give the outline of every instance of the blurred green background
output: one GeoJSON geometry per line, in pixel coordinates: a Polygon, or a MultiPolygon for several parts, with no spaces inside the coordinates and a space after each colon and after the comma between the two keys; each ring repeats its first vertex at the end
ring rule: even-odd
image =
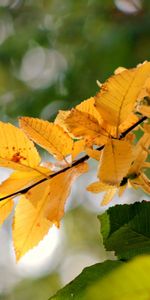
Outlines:
{"type": "MultiPolygon", "coordinates": [[[[17,122],[17,117],[24,115],[38,117],[52,121],[59,109],[67,109],[96,93],[98,89],[96,82],[97,78],[101,83],[113,73],[114,69],[120,66],[131,67],[150,58],[150,1],[130,0],[47,0],[0,0],[0,117],[1,121],[17,122]]],[[[99,248],[99,230],[96,218],[97,212],[95,208],[80,207],[80,200],[74,208],[70,210],[65,218],[64,224],[67,234],[67,244],[65,251],[78,248],[81,252],[85,249],[94,253],[97,258],[104,258],[104,250],[99,248]]],[[[9,292],[9,295],[1,295],[0,299],[14,300],[25,299],[40,299],[45,300],[59,288],[64,283],[61,279],[58,270],[63,261],[59,261],[56,267],[50,275],[41,279],[28,279],[9,292]]],[[[5,289],[5,285],[0,284],[2,294],[5,289]]],[[[5,291],[9,291],[9,283],[5,291]]],[[[65,254],[60,259],[64,260],[65,254]]],[[[78,194],[78,198],[84,195],[78,194]]],[[[47,273],[51,272],[50,268],[47,273]]]]}

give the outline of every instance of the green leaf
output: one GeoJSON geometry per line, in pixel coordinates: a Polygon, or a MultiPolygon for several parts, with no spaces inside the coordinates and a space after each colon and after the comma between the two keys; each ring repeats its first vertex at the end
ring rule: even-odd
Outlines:
{"type": "Polygon", "coordinates": [[[86,290],[96,282],[102,279],[105,275],[113,270],[123,264],[122,262],[114,261],[107,261],[103,263],[99,263],[90,267],[85,268],[79,276],[65,287],[59,291],[58,291],[56,295],[50,298],[49,300],[70,300],[74,299],[77,300],[81,300],[85,299],[86,290]]]}
{"type": "Polygon", "coordinates": [[[86,300],[121,300],[150,300],[150,283],[149,279],[150,267],[150,256],[144,256],[136,258],[128,263],[124,263],[121,267],[106,275],[106,277],[101,280],[97,282],[91,287],[87,289],[85,297],[86,300]]]}
{"type": "Polygon", "coordinates": [[[109,210],[100,216],[99,217],[101,224],[101,231],[105,248],[109,251],[114,251],[118,258],[125,260],[130,259],[130,258],[139,254],[150,253],[150,203],[144,201],[141,203],[137,203],[130,205],[118,205],[109,209],[109,210]]]}

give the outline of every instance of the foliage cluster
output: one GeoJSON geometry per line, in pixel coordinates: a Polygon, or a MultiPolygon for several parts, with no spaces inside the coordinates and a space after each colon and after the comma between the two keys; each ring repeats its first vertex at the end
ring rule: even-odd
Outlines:
{"type": "MultiPolygon", "coordinates": [[[[53,225],[60,226],[60,221],[64,214],[64,208],[73,183],[76,178],[89,170],[87,162],[89,158],[96,160],[98,165],[97,174],[98,181],[92,183],[87,187],[88,191],[95,193],[105,192],[102,205],[108,204],[117,192],[120,197],[128,187],[132,187],[136,189],[140,188],[150,195],[150,181],[147,175],[150,165],[148,159],[150,144],[150,127],[149,123],[150,111],[150,62],[145,62],[132,69],[126,69],[120,66],[104,84],[98,83],[100,90],[96,95],[82,102],[74,108],[68,111],[59,111],[54,123],[31,117],[21,117],[19,121],[20,129],[8,123],[0,122],[0,165],[15,170],[0,186],[0,222],[3,223],[13,209],[15,196],[19,196],[15,209],[13,224],[13,241],[17,261],[30,249],[37,245],[53,225]],[[50,153],[58,161],[54,162],[42,162],[39,154],[33,142],[39,145],[50,153]],[[138,141],[133,131],[140,125],[141,136],[138,141]]],[[[101,228],[105,246],[107,250],[114,250],[119,259],[126,260],[139,253],[149,253],[149,229],[148,214],[149,204],[144,203],[131,206],[115,207],[101,217],[101,228]]],[[[102,271],[102,276],[111,269],[120,266],[119,262],[104,263],[104,269],[98,265],[94,271],[90,270],[88,277],[94,272],[94,283],[88,293],[83,295],[83,299],[91,299],[94,293],[94,299],[99,299],[99,287],[103,293],[103,299],[108,299],[109,291],[104,293],[108,278],[113,281],[115,286],[118,277],[129,272],[132,283],[133,271],[137,264],[138,258],[127,266],[123,266],[99,282],[102,271]]],[[[148,256],[139,260],[139,269],[142,264],[147,266],[148,256]]],[[[120,294],[114,292],[111,299],[120,299],[120,294]]],[[[119,283],[123,293],[126,295],[126,288],[119,283]]],[[[79,299],[77,294],[71,292],[70,296],[79,299]]],[[[64,299],[60,291],[60,298],[56,294],[56,299],[64,299]]],[[[149,288],[146,280],[145,287],[149,288]]],[[[143,273],[147,272],[144,266],[143,273]]],[[[127,299],[124,295],[121,299],[127,299]]]]}

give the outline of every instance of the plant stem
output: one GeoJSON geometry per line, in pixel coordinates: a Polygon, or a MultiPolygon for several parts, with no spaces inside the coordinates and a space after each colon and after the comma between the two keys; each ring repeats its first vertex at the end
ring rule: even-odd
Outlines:
{"type": "MultiPolygon", "coordinates": [[[[0,197],[0,201],[17,196],[21,194],[25,194],[26,193],[32,188],[47,180],[48,180],[62,173],[63,173],[68,170],[86,161],[90,158],[88,155],[84,155],[84,156],[77,160],[73,162],[71,166],[68,166],[46,177],[31,185],[27,187],[13,193],[8,195],[1,198],[0,197]]],[[[119,140],[123,139],[126,135],[134,129],[140,124],[148,118],[146,117],[145,116],[140,119],[133,125],[126,130],[122,133],[120,135],[119,140]]],[[[105,146],[106,145],[103,145],[99,147],[98,146],[97,150],[101,151],[105,146]]]]}

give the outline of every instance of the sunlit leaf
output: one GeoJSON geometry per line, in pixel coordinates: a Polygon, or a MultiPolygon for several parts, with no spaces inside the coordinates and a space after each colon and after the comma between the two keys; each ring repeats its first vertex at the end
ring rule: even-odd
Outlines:
{"type": "Polygon", "coordinates": [[[10,198],[7,199],[2,201],[0,201],[0,225],[4,224],[3,223],[7,218],[11,212],[13,208],[14,204],[12,199],[10,198]]]}
{"type": "Polygon", "coordinates": [[[102,154],[98,173],[98,176],[102,182],[114,185],[119,184],[124,176],[126,175],[130,167],[131,163],[133,159],[132,146],[128,141],[118,140],[110,140],[108,144],[106,144],[102,154]]]}
{"type": "Polygon", "coordinates": [[[38,201],[36,207],[24,196],[22,196],[15,210],[15,213],[13,225],[13,240],[16,257],[17,261],[18,260],[29,250],[38,244],[44,237],[48,232],[53,223],[49,221],[49,220],[43,217],[43,212],[42,208],[43,202],[38,201]]]}
{"type": "Polygon", "coordinates": [[[42,167],[38,167],[37,170],[28,172],[18,171],[13,172],[13,173],[9,176],[10,177],[0,184],[0,197],[2,197],[13,193],[18,191],[24,187],[26,187],[46,177],[52,173],[50,170],[42,167]]]}
{"type": "Polygon", "coordinates": [[[82,174],[88,171],[88,167],[86,163],[82,163],[75,167],[71,168],[64,172],[34,187],[28,192],[27,192],[26,196],[35,207],[40,205],[41,209],[41,212],[42,216],[47,218],[50,221],[54,223],[58,226],[59,226],[60,221],[64,214],[64,207],[71,190],[71,187],[75,179],[82,174]]]}
{"type": "Polygon", "coordinates": [[[20,129],[8,123],[4,123],[0,122],[0,141],[1,139],[0,146],[0,166],[2,166],[18,170],[25,171],[31,171],[31,168],[36,168],[38,164],[39,166],[40,161],[40,157],[36,149],[33,144],[20,129]]]}
{"type": "Polygon", "coordinates": [[[24,117],[20,118],[20,125],[21,127],[24,131],[31,139],[49,152],[53,155],[59,160],[63,160],[67,155],[71,154],[73,143],[73,141],[69,135],[63,129],[63,128],[58,125],[42,120],[35,118],[24,117]]]}
{"type": "Polygon", "coordinates": [[[84,138],[93,144],[99,145],[103,144],[102,145],[107,142],[108,135],[107,134],[100,126],[97,120],[91,115],[87,113],[83,112],[80,111],[76,109],[72,109],[72,110],[67,118],[65,122],[69,132],[75,136],[73,137],[80,138],[84,138]]]}
{"type": "Polygon", "coordinates": [[[109,78],[102,86],[100,91],[95,98],[96,107],[99,112],[104,120],[110,124],[118,127],[122,123],[127,119],[132,112],[136,101],[141,90],[146,80],[150,75],[150,62],[146,62],[136,68],[128,70],[124,70],[124,71],[109,78]]]}

